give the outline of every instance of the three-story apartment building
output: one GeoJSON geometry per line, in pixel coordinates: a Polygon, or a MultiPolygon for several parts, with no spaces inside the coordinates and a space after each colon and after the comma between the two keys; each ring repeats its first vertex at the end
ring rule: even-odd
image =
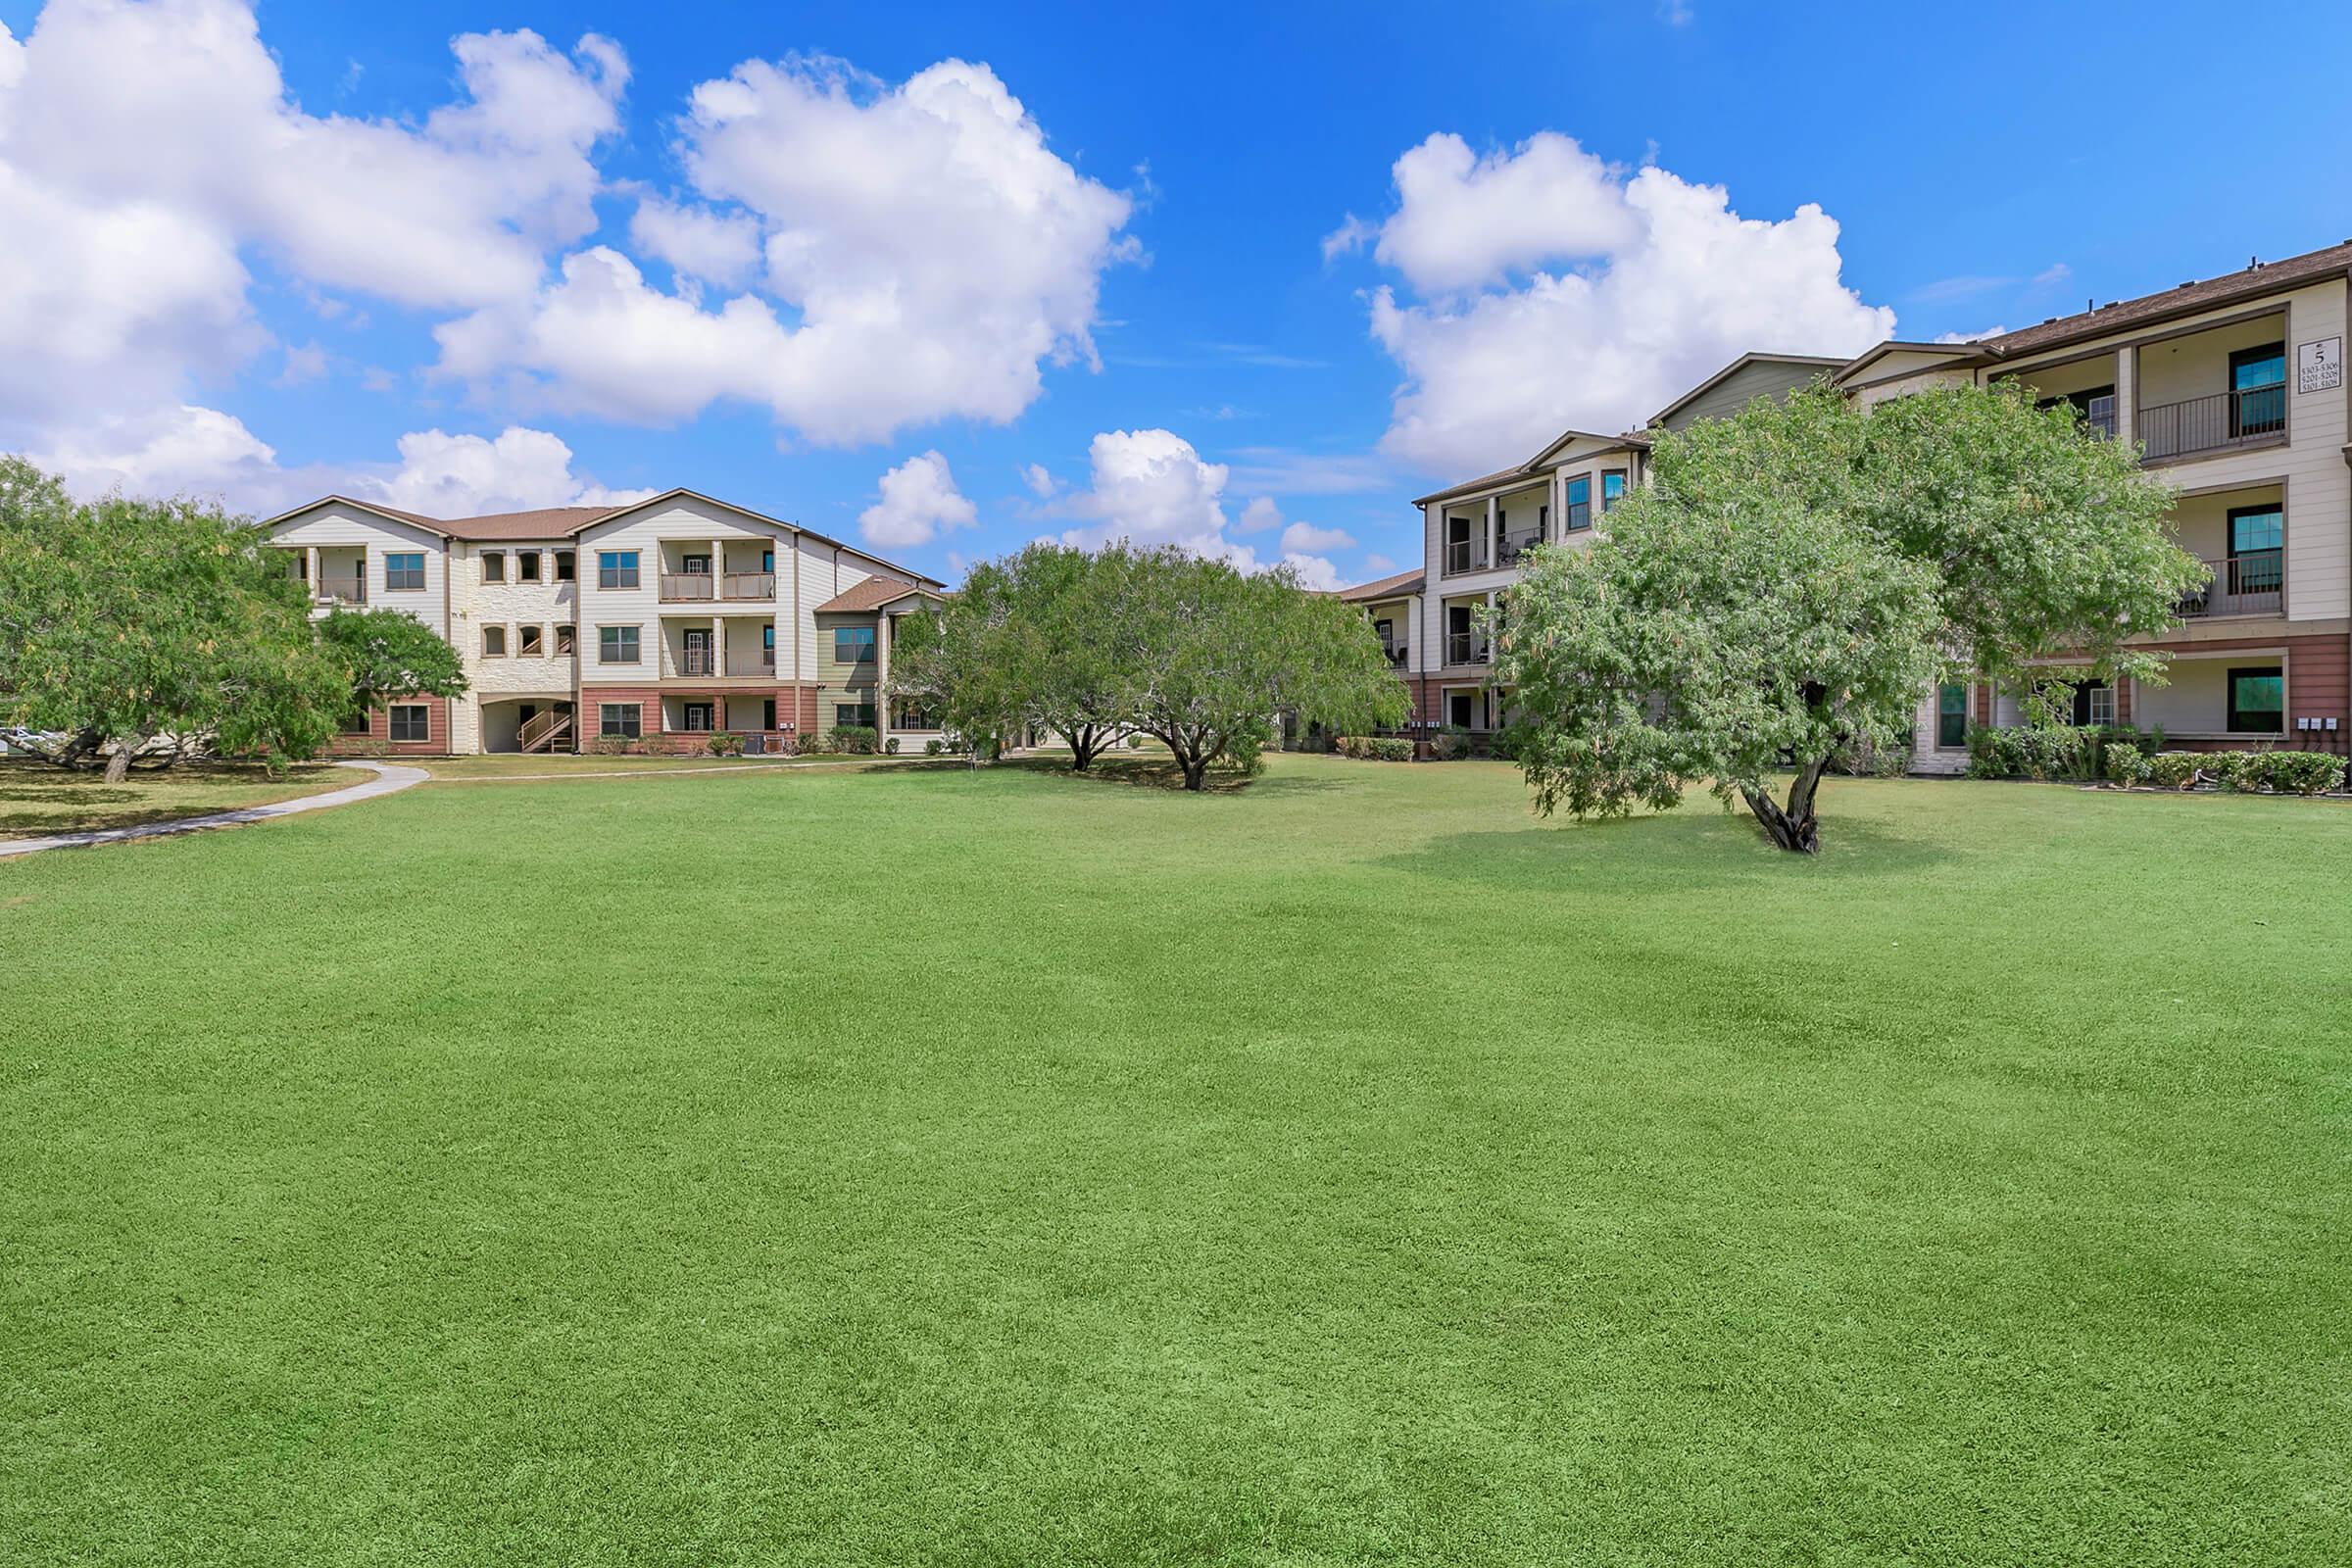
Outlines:
{"type": "Polygon", "coordinates": [[[765,745],[810,737],[839,724],[865,724],[916,747],[938,735],[921,713],[892,712],[881,701],[895,620],[939,598],[940,582],[822,535],[682,488],[625,506],[562,508],[466,518],[434,518],[338,496],[323,497],[266,524],[322,613],[337,603],[398,608],[435,628],[461,653],[471,687],[462,698],[396,700],[355,725],[349,747],[424,754],[579,750],[606,736],[671,751],[703,750],[715,732],[730,732],[765,745]]]}
{"type": "MultiPolygon", "coordinates": [[[[1748,354],[1652,416],[1644,430],[1610,436],[1571,430],[1523,465],[1420,497],[1425,553],[1403,675],[1418,724],[1489,729],[1502,723],[1511,694],[1489,683],[1476,612],[1516,582],[1527,547],[1592,538],[1612,500],[1642,480],[1650,436],[1821,380],[1866,403],[1944,384],[2023,383],[2042,405],[2068,404],[2097,435],[2132,444],[2175,490],[2172,522],[2180,545],[2212,568],[2212,586],[2180,604],[2178,624],[2142,642],[2171,656],[2168,683],[2108,686],[2052,659],[2052,677],[2074,681],[2077,721],[2162,726],[2168,744],[2188,748],[2286,744],[2340,751],[2352,723],[2352,391],[2342,367],[2352,270],[2352,242],[1964,343],[1885,342],[1852,359],[1748,354]]],[[[1969,724],[2016,722],[2017,696],[1955,682],[1921,698],[1913,765],[1931,773],[1962,770],[1969,724]]],[[[1350,599],[1395,592],[1391,580],[1346,592],[1350,599]]]]}

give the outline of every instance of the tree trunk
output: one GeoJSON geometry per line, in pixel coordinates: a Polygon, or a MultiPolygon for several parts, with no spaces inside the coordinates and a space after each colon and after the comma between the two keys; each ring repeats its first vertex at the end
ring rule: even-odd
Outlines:
{"type": "Polygon", "coordinates": [[[1200,792],[1204,789],[1206,760],[1198,758],[1184,758],[1179,760],[1183,774],[1183,787],[1188,791],[1200,792]]]}
{"type": "Polygon", "coordinates": [[[1100,733],[1094,725],[1077,726],[1065,734],[1073,753],[1072,770],[1086,771],[1101,751],[1100,733]]]}
{"type": "Polygon", "coordinates": [[[1776,803],[1766,790],[1743,790],[1751,810],[1774,843],[1784,850],[1805,854],[1818,854],[1820,845],[1815,802],[1820,779],[1830,760],[1826,756],[1801,766],[1790,786],[1786,807],[1776,803]]]}
{"type": "Polygon", "coordinates": [[[117,748],[108,758],[104,773],[104,782],[109,785],[121,784],[124,779],[129,769],[132,751],[131,742],[118,742],[117,748]]]}

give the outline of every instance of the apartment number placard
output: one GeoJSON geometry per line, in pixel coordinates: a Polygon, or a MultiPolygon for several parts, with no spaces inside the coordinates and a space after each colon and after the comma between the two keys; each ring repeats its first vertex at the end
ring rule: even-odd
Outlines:
{"type": "Polygon", "coordinates": [[[2334,389],[2342,385],[2342,353],[2340,336],[2298,344],[2298,393],[2309,393],[2334,389]]]}

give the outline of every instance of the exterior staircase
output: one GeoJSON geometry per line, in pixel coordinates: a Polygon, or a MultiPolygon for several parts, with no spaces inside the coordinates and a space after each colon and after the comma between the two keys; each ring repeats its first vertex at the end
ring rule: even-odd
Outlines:
{"type": "Polygon", "coordinates": [[[574,748],[572,742],[573,714],[566,712],[560,713],[552,710],[535,714],[521,725],[517,735],[519,750],[524,753],[571,752],[574,748]]]}

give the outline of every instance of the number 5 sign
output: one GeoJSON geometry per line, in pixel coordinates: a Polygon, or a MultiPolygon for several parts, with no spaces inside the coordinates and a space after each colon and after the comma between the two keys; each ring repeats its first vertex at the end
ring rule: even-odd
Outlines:
{"type": "Polygon", "coordinates": [[[2342,384],[2342,353],[2340,336],[2298,344],[2298,393],[2307,393],[2334,389],[2342,384]]]}

